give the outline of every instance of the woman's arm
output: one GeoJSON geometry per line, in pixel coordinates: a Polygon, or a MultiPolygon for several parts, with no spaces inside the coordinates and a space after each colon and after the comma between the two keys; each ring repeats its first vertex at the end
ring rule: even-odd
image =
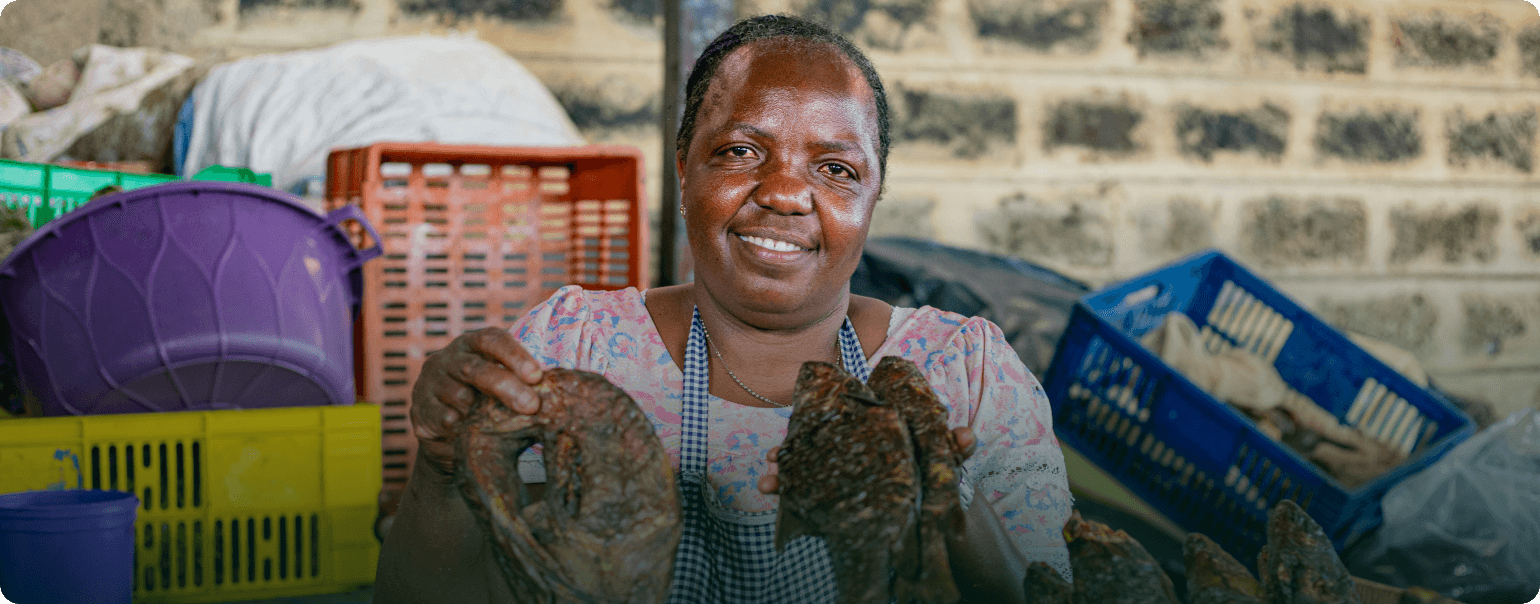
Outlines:
{"type": "Polygon", "coordinates": [[[1061,531],[1073,508],[1061,452],[1054,434],[1052,408],[1036,377],[1025,367],[995,324],[976,318],[970,319],[955,343],[962,355],[971,390],[962,400],[978,401],[968,417],[952,419],[972,426],[979,441],[979,451],[964,464],[977,500],[988,501],[1009,541],[1016,546],[1026,564],[1043,560],[1071,579],[1068,551],[1061,531]]]}
{"type": "Polygon", "coordinates": [[[490,328],[457,336],[447,347],[428,356],[413,387],[411,421],[419,446],[412,472],[392,526],[385,538],[377,568],[375,602],[462,602],[485,603],[512,602],[512,596],[492,556],[489,542],[455,484],[454,473],[459,463],[455,449],[457,422],[471,412],[475,402],[484,400],[528,415],[538,412],[541,402],[530,386],[541,379],[540,365],[508,331],[490,328]]]}
{"type": "Polygon", "coordinates": [[[966,511],[966,530],[959,540],[949,543],[948,554],[954,580],[962,597],[961,603],[1026,603],[1022,580],[1026,572],[1026,561],[1007,535],[995,512],[984,498],[976,497],[966,511]]]}
{"type": "Polygon", "coordinates": [[[453,477],[435,470],[420,452],[394,522],[382,545],[373,597],[376,604],[403,603],[492,603],[513,602],[512,596],[491,553],[489,542],[453,482],[453,477]]]}

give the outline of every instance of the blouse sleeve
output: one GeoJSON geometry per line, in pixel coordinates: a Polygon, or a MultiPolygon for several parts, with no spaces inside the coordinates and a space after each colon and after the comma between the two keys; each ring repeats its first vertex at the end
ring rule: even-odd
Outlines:
{"type": "Polygon", "coordinates": [[[603,347],[594,344],[598,339],[592,331],[601,327],[599,322],[591,321],[591,309],[587,295],[578,285],[562,287],[544,301],[533,307],[515,322],[510,331],[543,368],[561,367],[603,373],[607,367],[608,358],[603,347]]]}
{"type": "MultiPolygon", "coordinates": [[[[556,367],[587,370],[602,373],[608,364],[608,357],[604,355],[602,347],[593,345],[595,339],[591,331],[598,326],[590,320],[590,307],[586,293],[579,286],[566,286],[558,290],[549,298],[532,308],[515,322],[510,331],[532,357],[545,369],[556,367]]],[[[523,452],[519,459],[519,472],[524,483],[544,483],[546,479],[541,446],[537,444],[523,452]]]]}
{"type": "Polygon", "coordinates": [[[957,417],[962,408],[953,407],[952,425],[970,425],[979,441],[975,454],[963,465],[964,475],[974,491],[974,497],[985,497],[999,516],[1006,530],[1028,562],[1045,561],[1072,582],[1069,553],[1061,530],[1071,513],[1072,504],[1062,452],[1052,429],[1052,412],[1046,394],[1035,376],[1027,369],[1005,339],[999,327],[984,319],[970,318],[947,346],[955,350],[967,375],[965,400],[971,403],[965,417],[957,417]]]}

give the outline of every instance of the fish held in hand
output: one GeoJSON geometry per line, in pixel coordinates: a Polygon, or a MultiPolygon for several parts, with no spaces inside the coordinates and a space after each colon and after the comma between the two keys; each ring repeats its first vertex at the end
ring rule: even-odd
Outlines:
{"type": "Polygon", "coordinates": [[[485,397],[460,424],[457,446],[461,463],[457,470],[460,491],[492,543],[492,551],[515,598],[520,602],[555,603],[661,603],[666,599],[672,578],[674,555],[681,535],[680,504],[669,459],[649,420],[627,394],[596,373],[551,368],[534,388],[542,404],[536,415],[521,415],[485,397]],[[542,498],[532,502],[517,470],[518,456],[534,443],[541,443],[548,481],[542,498]]]}
{"type": "Polygon", "coordinates": [[[959,472],[963,459],[955,447],[947,421],[949,413],[918,367],[912,361],[889,355],[878,362],[867,383],[877,397],[896,409],[905,422],[913,442],[921,489],[919,515],[917,520],[919,557],[914,575],[898,575],[896,590],[923,602],[954,602],[961,598],[950,569],[947,541],[957,539],[965,532],[965,520],[959,488],[959,472]]]}
{"type": "Polygon", "coordinates": [[[896,408],[880,400],[856,378],[828,362],[804,363],[795,388],[794,407],[778,458],[780,487],[776,532],[777,551],[802,535],[822,537],[828,547],[841,603],[887,603],[894,594],[907,601],[905,594],[895,594],[893,577],[917,575],[919,561],[917,521],[920,486],[913,446],[906,423],[896,408]]]}

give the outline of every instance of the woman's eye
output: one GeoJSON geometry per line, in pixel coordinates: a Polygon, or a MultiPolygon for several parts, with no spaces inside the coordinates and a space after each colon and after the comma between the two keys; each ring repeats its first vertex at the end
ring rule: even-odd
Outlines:
{"type": "Polygon", "coordinates": [[[843,165],[830,163],[825,165],[825,169],[829,174],[838,178],[845,179],[854,178],[854,172],[843,165]]]}

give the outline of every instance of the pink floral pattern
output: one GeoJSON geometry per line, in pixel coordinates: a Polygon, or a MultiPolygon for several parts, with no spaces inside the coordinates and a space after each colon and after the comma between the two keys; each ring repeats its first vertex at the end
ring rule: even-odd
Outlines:
{"type": "MultiPolygon", "coordinates": [[[[895,308],[887,339],[870,360],[896,355],[917,363],[950,411],[950,426],[971,426],[979,439],[978,449],[963,467],[976,496],[985,496],[1027,560],[1047,562],[1069,577],[1069,558],[1061,530],[1072,509],[1062,453],[1052,430],[1052,415],[1044,390],[1006,342],[999,327],[988,321],[926,307],[918,309],[895,308]]],[[[516,322],[511,331],[543,366],[583,369],[601,374],[629,393],[652,421],[677,470],[679,462],[681,392],[683,376],[665,347],[637,289],[605,292],[564,287],[516,322]]],[[[724,507],[749,513],[774,509],[775,498],[757,490],[757,479],[771,469],[764,454],[784,439],[791,410],[748,407],[712,398],[708,459],[710,485],[724,507]]],[[[526,476],[543,473],[535,451],[522,460],[526,476]]]]}

